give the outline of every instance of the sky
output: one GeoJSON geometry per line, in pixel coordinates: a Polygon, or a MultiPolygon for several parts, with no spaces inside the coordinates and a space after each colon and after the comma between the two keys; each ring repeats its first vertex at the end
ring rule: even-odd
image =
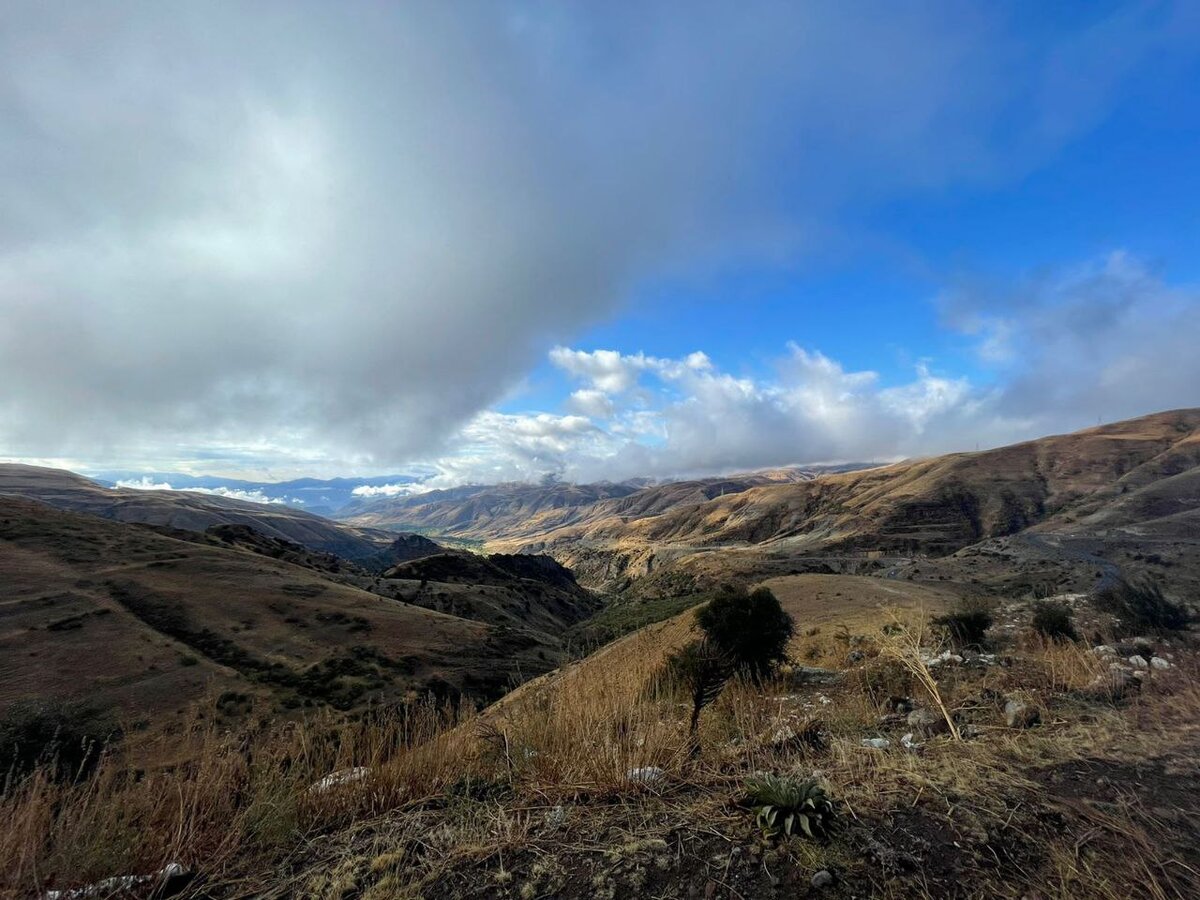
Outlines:
{"type": "Polygon", "coordinates": [[[0,3],[0,457],[89,471],[178,472],[260,480],[415,472],[428,487],[513,480],[665,478],[807,463],[880,460],[987,447],[1200,402],[1200,7],[1193,3],[730,2],[666,3],[478,2],[0,3]]]}

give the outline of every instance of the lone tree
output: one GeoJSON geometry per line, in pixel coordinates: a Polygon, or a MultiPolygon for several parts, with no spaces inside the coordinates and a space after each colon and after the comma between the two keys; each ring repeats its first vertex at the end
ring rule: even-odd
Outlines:
{"type": "Polygon", "coordinates": [[[696,619],[708,642],[729,659],[735,669],[757,680],[769,675],[776,666],[787,659],[787,646],[794,633],[794,622],[769,589],[761,587],[749,593],[744,587],[724,586],[711,601],[697,612],[696,619]]]}

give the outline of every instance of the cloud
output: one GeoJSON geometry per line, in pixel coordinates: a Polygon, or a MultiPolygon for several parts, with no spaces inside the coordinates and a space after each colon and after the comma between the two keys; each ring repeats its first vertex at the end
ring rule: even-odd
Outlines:
{"type": "Polygon", "coordinates": [[[210,488],[198,487],[174,488],[169,482],[154,482],[148,475],[136,480],[118,480],[114,483],[116,488],[169,491],[182,490],[254,503],[284,505],[291,504],[303,505],[303,501],[295,498],[271,498],[262,491],[257,489],[251,490],[232,488],[220,486],[210,488]]]}
{"type": "MultiPolygon", "coordinates": [[[[698,4],[681,17],[674,4],[402,3],[364,8],[291,1],[250,4],[9,5],[0,39],[0,450],[14,457],[85,458],[92,462],[241,460],[246,467],[379,467],[439,453],[482,420],[514,457],[550,460],[562,452],[504,420],[478,418],[553,347],[620,308],[634,285],[667,272],[718,266],[726,259],[793,258],[814,230],[835,229],[845,209],[935,186],[993,182],[1020,175],[1103,115],[1126,72],[1170,38],[1171,17],[1124,14],[1117,28],[1082,35],[1073,49],[1025,35],[991,9],[951,3],[860,10],[853,4],[698,4]],[[1115,75],[1105,48],[1118,40],[1123,49],[1115,75]],[[1086,117],[1069,115],[1080,92],[1088,98],[1086,117]]],[[[620,395],[645,360],[571,356],[589,391],[620,395]]],[[[577,398],[589,416],[605,410],[596,393],[577,398]]]]}
{"type": "Polygon", "coordinates": [[[573,480],[621,479],[638,476],[674,477],[818,462],[885,460],[991,446],[1165,409],[1200,405],[1200,356],[1193,351],[1200,329],[1200,287],[1167,285],[1143,262],[1120,251],[1097,260],[1055,272],[1044,271],[1005,286],[961,286],[939,298],[945,321],[977,352],[985,373],[976,379],[941,371],[931,360],[917,362],[908,381],[886,385],[876,371],[851,370],[819,351],[790,343],[770,374],[752,377],[720,371],[702,351],[674,359],[604,350],[553,349],[549,360],[569,376],[592,386],[572,392],[567,404],[590,417],[480,415],[468,429],[476,454],[442,462],[442,481],[526,479],[553,473],[573,480]]]}
{"type": "Polygon", "coordinates": [[[369,498],[384,497],[403,497],[427,492],[432,489],[419,482],[407,482],[407,483],[376,485],[359,485],[352,490],[351,494],[357,497],[369,498]]]}

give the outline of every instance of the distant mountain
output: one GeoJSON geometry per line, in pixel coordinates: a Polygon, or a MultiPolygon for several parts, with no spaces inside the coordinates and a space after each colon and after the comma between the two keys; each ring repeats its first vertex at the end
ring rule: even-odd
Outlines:
{"type": "Polygon", "coordinates": [[[485,539],[499,534],[510,535],[524,523],[555,518],[560,512],[589,505],[605,499],[627,496],[638,489],[636,485],[604,483],[580,485],[562,482],[548,484],[509,483],[494,485],[473,485],[428,492],[406,497],[380,497],[355,499],[338,513],[338,520],[364,527],[428,530],[435,533],[475,539],[485,539]]]}
{"type": "Polygon", "coordinates": [[[561,527],[619,516],[625,518],[659,514],[676,506],[694,504],[761,485],[806,481],[826,471],[843,471],[856,466],[831,467],[784,468],[731,476],[649,485],[642,479],[619,483],[574,484],[558,482],[550,484],[511,483],[489,486],[475,485],[403,497],[359,499],[347,506],[336,517],[343,522],[366,527],[423,529],[437,535],[481,541],[530,537],[561,527]]]}
{"type": "Polygon", "coordinates": [[[496,548],[549,554],[574,569],[585,583],[621,586],[649,576],[670,585],[672,577],[759,577],[793,571],[847,570],[846,566],[870,566],[876,556],[897,575],[956,577],[980,582],[1018,576],[1026,583],[1099,577],[1139,565],[1146,557],[1159,560],[1176,580],[1200,582],[1200,408],[1168,412],[982,452],[961,453],[791,482],[762,484],[695,502],[672,502],[669,496],[683,485],[668,485],[597,505],[534,537],[526,527],[506,541],[494,541],[496,548]],[[943,571],[952,564],[965,571],[943,571]]]}
{"type": "Polygon", "coordinates": [[[295,542],[310,549],[334,554],[352,560],[369,557],[384,549],[394,536],[386,533],[344,525],[287,505],[249,502],[216,495],[177,491],[110,488],[68,471],[13,464],[0,464],[0,493],[28,497],[61,509],[85,513],[119,521],[171,527],[202,532],[215,525],[251,525],[264,536],[295,542]]]}
{"type": "Polygon", "coordinates": [[[382,490],[416,483],[419,479],[412,475],[397,475],[324,479],[304,478],[278,482],[251,481],[212,476],[195,476],[178,473],[125,470],[93,473],[92,479],[106,486],[115,487],[118,483],[129,486],[169,485],[169,489],[178,490],[197,489],[216,492],[229,497],[257,502],[289,504],[320,515],[331,515],[356,499],[355,490],[382,490]]]}

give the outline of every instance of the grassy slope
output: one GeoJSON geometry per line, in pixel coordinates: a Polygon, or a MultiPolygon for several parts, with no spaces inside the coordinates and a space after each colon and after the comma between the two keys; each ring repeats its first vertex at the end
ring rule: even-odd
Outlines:
{"type": "Polygon", "coordinates": [[[144,529],[53,510],[31,501],[0,496],[0,651],[0,706],[24,696],[67,696],[120,705],[133,717],[156,719],[166,713],[179,714],[200,698],[235,689],[277,703],[329,699],[363,701],[370,695],[395,697],[436,677],[463,688],[487,683],[497,690],[518,664],[537,672],[534,649],[508,646],[485,625],[390,600],[327,579],[311,570],[241,550],[178,540],[144,529]],[[355,683],[365,687],[361,699],[352,697],[355,683]],[[293,679],[310,673],[307,684],[293,679]]]}
{"type": "Polygon", "coordinates": [[[892,620],[879,601],[914,610],[947,602],[945,591],[857,579],[801,577],[773,585],[801,621],[795,654],[846,669],[840,685],[734,685],[701,718],[701,755],[687,753],[685,709],[646,696],[644,686],[665,653],[689,637],[690,613],[652,626],[562,671],[520,688],[482,716],[455,727],[438,727],[433,716],[344,724],[331,742],[321,721],[257,738],[253,767],[210,738],[198,738],[194,768],[127,784],[114,775],[78,797],[54,788],[29,788],[0,809],[13,824],[0,851],[21,861],[7,884],[28,889],[36,878],[79,881],[116,871],[147,871],[176,858],[199,868],[205,896],[420,897],[804,897],[814,871],[828,868],[837,879],[821,896],[1164,897],[1196,895],[1200,830],[1192,793],[1200,788],[1200,685],[1196,645],[1191,638],[1161,641],[1156,650],[1174,658],[1170,671],[1150,673],[1141,692],[1123,700],[1081,690],[1109,664],[1085,647],[1041,645],[1024,634],[1029,609],[1014,603],[1002,609],[994,637],[1007,664],[938,672],[939,695],[976,733],[966,743],[930,736],[916,753],[898,746],[904,726],[879,723],[880,702],[892,693],[930,702],[902,668],[888,662],[880,626],[892,620]],[[739,803],[744,777],[761,770],[818,777],[840,804],[840,824],[829,843],[763,838],[739,803]],[[333,768],[370,765],[369,778],[343,790],[314,795],[306,786],[333,768]],[[1002,705],[1012,695],[1043,707],[1043,724],[1027,731],[1005,727],[1002,705]],[[773,740],[782,727],[819,719],[828,746],[815,749],[773,740]],[[664,775],[650,784],[631,782],[626,773],[639,766],[658,766],[664,775]],[[883,751],[862,748],[861,738],[883,735],[893,743],[883,751]],[[132,827],[139,838],[128,846],[105,836],[132,827]],[[865,658],[850,664],[846,651],[853,645],[865,658]]]}

